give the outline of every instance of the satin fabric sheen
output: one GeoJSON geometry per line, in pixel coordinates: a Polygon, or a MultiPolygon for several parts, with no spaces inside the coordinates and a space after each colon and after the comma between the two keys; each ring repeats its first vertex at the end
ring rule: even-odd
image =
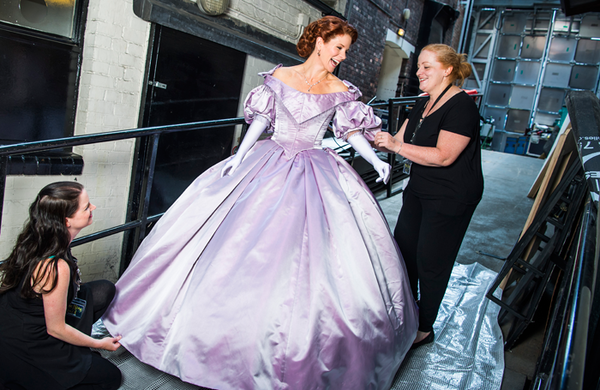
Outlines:
{"type": "Polygon", "coordinates": [[[111,334],[123,336],[121,343],[138,359],[187,382],[214,389],[389,389],[395,374],[416,335],[418,317],[403,262],[380,207],[358,174],[331,149],[322,150],[321,141],[332,116],[335,135],[344,139],[349,131],[360,130],[370,139],[382,124],[369,107],[357,101],[361,92],[348,82],[349,91],[324,95],[304,94],[271,77],[274,69],[264,74],[265,84],[253,90],[246,99],[245,114],[248,123],[258,114],[270,119],[273,138],[257,142],[233,175],[220,178],[223,161],[199,176],[164,215],[143,242],[117,285],[117,295],[102,320],[111,334]]]}

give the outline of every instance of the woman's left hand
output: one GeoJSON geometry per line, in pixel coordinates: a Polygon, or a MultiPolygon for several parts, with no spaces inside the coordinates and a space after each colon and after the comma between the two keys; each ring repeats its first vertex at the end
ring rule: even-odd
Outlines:
{"type": "Polygon", "coordinates": [[[375,182],[382,182],[385,184],[387,184],[389,180],[391,171],[391,166],[383,161],[379,160],[377,160],[373,165],[374,168],[379,175],[379,178],[375,180],[377,181],[375,182]]]}
{"type": "Polygon", "coordinates": [[[383,148],[393,153],[397,153],[400,148],[401,141],[398,140],[387,132],[381,131],[375,135],[374,143],[377,148],[383,148]]]}
{"type": "Polygon", "coordinates": [[[107,337],[99,340],[99,344],[97,348],[110,351],[114,351],[118,349],[121,345],[119,342],[121,340],[122,336],[119,336],[115,337],[107,337]]]}

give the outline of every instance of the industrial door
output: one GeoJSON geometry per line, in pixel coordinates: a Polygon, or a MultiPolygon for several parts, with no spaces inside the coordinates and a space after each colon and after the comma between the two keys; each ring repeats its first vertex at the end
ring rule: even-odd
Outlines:
{"type": "MultiPolygon", "coordinates": [[[[143,120],[143,127],[193,122],[237,117],[246,54],[219,44],[165,27],[156,25],[149,67],[149,74],[143,120]]],[[[153,182],[149,207],[150,216],[165,211],[197,176],[211,166],[229,156],[231,152],[234,131],[233,127],[165,134],[160,137],[155,175],[153,182]]]]}

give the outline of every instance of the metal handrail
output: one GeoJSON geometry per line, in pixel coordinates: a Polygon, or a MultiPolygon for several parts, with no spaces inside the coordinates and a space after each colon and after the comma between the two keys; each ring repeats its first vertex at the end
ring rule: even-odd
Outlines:
{"type": "MultiPolygon", "coordinates": [[[[204,121],[171,125],[149,127],[75,136],[56,139],[30,142],[0,146],[0,224],[4,200],[8,162],[8,157],[12,155],[30,153],[68,147],[137,138],[149,137],[153,143],[151,161],[156,161],[158,137],[162,134],[194,130],[204,130],[242,124],[246,124],[243,117],[204,121]]],[[[137,219],[78,238],[73,241],[72,246],[79,245],[122,232],[134,229],[141,229],[142,237],[145,232],[146,225],[159,219],[164,213],[148,216],[148,206],[144,204],[142,213],[137,219]]],[[[143,199],[148,199],[154,173],[154,163],[146,171],[146,187],[143,199]]]]}
{"type": "Polygon", "coordinates": [[[226,119],[195,122],[181,124],[132,129],[68,137],[51,140],[36,141],[0,146],[0,157],[17,154],[28,153],[45,150],[83,145],[88,144],[114,141],[165,133],[222,127],[245,123],[243,117],[226,119]]]}

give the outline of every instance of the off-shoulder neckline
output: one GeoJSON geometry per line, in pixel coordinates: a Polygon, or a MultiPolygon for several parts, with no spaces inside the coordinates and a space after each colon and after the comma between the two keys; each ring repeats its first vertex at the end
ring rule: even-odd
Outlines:
{"type": "Polygon", "coordinates": [[[349,93],[357,98],[362,95],[356,86],[355,86],[350,82],[346,80],[341,80],[348,89],[347,91],[331,92],[330,93],[318,94],[310,93],[301,91],[295,88],[290,86],[280,79],[276,78],[273,74],[278,68],[283,67],[283,64],[279,64],[267,72],[262,72],[258,74],[266,78],[275,79],[284,86],[292,90],[304,95],[317,96],[326,96],[349,93]]]}
{"type": "Polygon", "coordinates": [[[347,91],[343,91],[324,93],[320,94],[304,92],[297,89],[285,83],[285,82],[271,74],[269,76],[273,79],[277,80],[278,81],[283,85],[286,87],[302,94],[308,95],[323,96],[338,94],[342,94],[349,93],[355,94],[351,91],[351,85],[345,80],[341,80],[348,89],[347,91]]]}

